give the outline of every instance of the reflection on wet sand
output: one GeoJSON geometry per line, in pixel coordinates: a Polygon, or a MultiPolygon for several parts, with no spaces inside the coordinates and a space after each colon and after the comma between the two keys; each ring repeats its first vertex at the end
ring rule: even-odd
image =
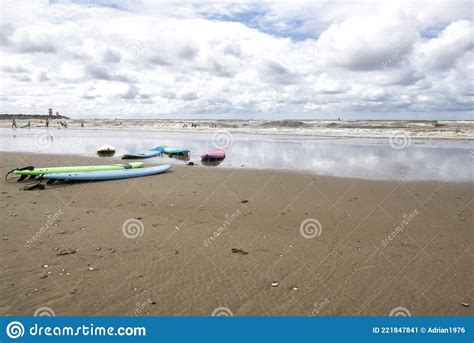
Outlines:
{"type": "Polygon", "coordinates": [[[230,146],[218,147],[214,146],[211,134],[197,133],[141,132],[138,140],[135,132],[119,131],[104,131],[92,130],[70,131],[50,129],[47,134],[55,138],[46,144],[38,144],[37,130],[13,131],[9,129],[0,129],[0,145],[2,150],[62,154],[94,155],[97,146],[103,144],[112,144],[117,148],[116,157],[128,151],[138,151],[157,146],[171,146],[181,149],[191,149],[190,156],[158,157],[148,159],[146,163],[186,163],[191,161],[199,165],[201,154],[214,148],[223,148],[227,155],[225,160],[210,164],[201,163],[208,166],[272,169],[298,170],[317,174],[350,177],[381,179],[423,179],[446,180],[472,180],[472,157],[470,153],[473,144],[468,141],[421,140],[413,141],[402,149],[396,149],[391,146],[389,140],[381,139],[302,139],[298,137],[266,136],[240,134],[233,134],[230,146]]]}
{"type": "Polygon", "coordinates": [[[222,160],[217,160],[211,161],[201,160],[201,164],[205,165],[206,166],[210,166],[214,167],[219,165],[224,161],[222,160]]]}

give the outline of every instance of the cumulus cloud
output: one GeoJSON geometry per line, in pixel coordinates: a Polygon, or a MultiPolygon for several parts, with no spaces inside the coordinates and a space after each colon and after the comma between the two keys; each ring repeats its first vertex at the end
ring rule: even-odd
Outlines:
{"type": "Polygon", "coordinates": [[[40,68],[34,72],[34,78],[35,82],[45,82],[50,80],[50,79],[47,73],[47,70],[43,68],[40,68]]]}
{"type": "Polygon", "coordinates": [[[120,96],[124,99],[135,99],[139,94],[139,92],[138,87],[132,84],[130,86],[129,84],[127,91],[123,94],[120,96]]]}
{"type": "Polygon", "coordinates": [[[418,39],[418,34],[415,27],[415,23],[405,18],[398,18],[374,17],[371,16],[367,17],[352,17],[339,24],[333,24],[321,34],[318,42],[321,47],[325,64],[339,66],[354,70],[368,70],[381,69],[385,63],[389,62],[399,64],[411,50],[414,43],[418,39]]]}
{"type": "Polygon", "coordinates": [[[39,112],[42,104],[59,104],[61,113],[129,116],[144,113],[165,117],[184,116],[280,117],[313,118],[337,116],[382,118],[387,115],[435,116],[441,114],[448,118],[464,118],[472,116],[474,58],[472,8],[468,2],[438,1],[427,6],[421,2],[354,1],[341,6],[336,2],[319,1],[307,2],[221,2],[215,3],[142,1],[138,2],[112,1],[99,2],[2,0],[2,22],[0,26],[0,74],[2,78],[0,106],[3,112],[39,112]],[[21,88],[21,98],[15,91],[21,88]]]}
{"type": "Polygon", "coordinates": [[[419,63],[431,69],[438,70],[445,70],[450,68],[456,63],[458,59],[474,48],[474,28],[473,23],[466,20],[457,21],[449,25],[440,33],[438,37],[431,39],[425,44],[421,45],[417,53],[418,53],[419,63]]]}
{"type": "Polygon", "coordinates": [[[2,71],[9,73],[26,73],[30,71],[22,65],[15,64],[17,65],[5,65],[2,67],[2,71]]]}

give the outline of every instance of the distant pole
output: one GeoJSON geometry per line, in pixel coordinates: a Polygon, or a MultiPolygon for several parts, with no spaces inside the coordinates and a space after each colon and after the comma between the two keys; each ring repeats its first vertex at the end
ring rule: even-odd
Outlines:
{"type": "Polygon", "coordinates": [[[52,108],[49,108],[48,113],[50,118],[51,117],[53,116],[53,112],[52,108]]]}

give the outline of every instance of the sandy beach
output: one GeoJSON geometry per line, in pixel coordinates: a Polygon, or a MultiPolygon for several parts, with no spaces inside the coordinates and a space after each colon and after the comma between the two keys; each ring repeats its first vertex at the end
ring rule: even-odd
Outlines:
{"type": "MultiPolygon", "coordinates": [[[[413,315],[472,315],[472,204],[473,184],[469,182],[415,181],[389,181],[331,177],[294,172],[173,165],[172,171],[162,175],[127,180],[47,186],[45,190],[19,191],[24,182],[2,182],[0,213],[2,219],[1,246],[0,310],[2,315],[32,315],[39,307],[48,307],[57,315],[208,315],[221,308],[235,315],[324,315],[388,315],[396,308],[403,307],[413,315]]],[[[48,166],[102,164],[104,160],[90,157],[1,152],[1,172],[27,165],[48,166]]]]}

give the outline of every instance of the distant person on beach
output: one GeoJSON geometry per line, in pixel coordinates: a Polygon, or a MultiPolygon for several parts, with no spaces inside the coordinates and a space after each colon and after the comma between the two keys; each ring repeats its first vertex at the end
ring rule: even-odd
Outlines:
{"type": "Polygon", "coordinates": [[[45,124],[45,125],[48,129],[49,125],[49,119],[46,119],[45,124]]]}
{"type": "Polygon", "coordinates": [[[30,128],[31,126],[30,121],[28,121],[26,125],[22,127],[25,128],[30,128]]]}
{"type": "Polygon", "coordinates": [[[12,128],[17,128],[16,120],[14,118],[12,121],[12,128]]]}
{"type": "Polygon", "coordinates": [[[81,121],[81,127],[84,127],[84,121],[81,121]]]}

